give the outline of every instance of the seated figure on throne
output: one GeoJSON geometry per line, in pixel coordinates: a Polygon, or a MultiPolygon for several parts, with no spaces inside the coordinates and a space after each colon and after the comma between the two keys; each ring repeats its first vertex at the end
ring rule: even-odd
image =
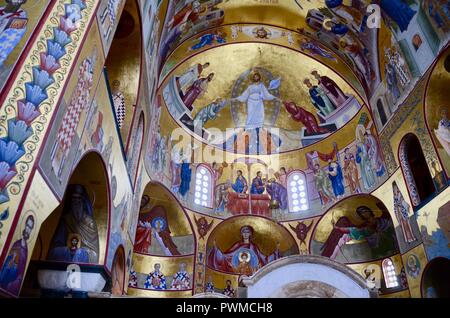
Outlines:
{"type": "Polygon", "coordinates": [[[248,275],[254,273],[260,268],[281,257],[278,243],[275,250],[269,255],[265,255],[260,249],[252,240],[254,229],[250,226],[247,225],[242,227],[240,231],[241,235],[241,239],[235,243],[229,248],[223,252],[217,247],[214,240],[214,245],[208,255],[207,262],[208,266],[214,269],[230,273],[236,273],[248,275]]]}
{"type": "Polygon", "coordinates": [[[92,263],[98,263],[99,257],[99,241],[97,225],[93,215],[93,207],[86,190],[83,185],[76,184],[69,185],[63,211],[49,250],[48,260],[69,262],[92,263]]]}
{"type": "Polygon", "coordinates": [[[262,180],[262,175],[261,171],[257,171],[257,176],[253,179],[250,193],[253,194],[263,194],[265,190],[265,183],[263,179],[262,180]]]}
{"type": "Polygon", "coordinates": [[[245,178],[242,174],[242,172],[241,170],[237,170],[237,177],[234,184],[232,184],[232,188],[235,192],[244,194],[247,192],[248,188],[247,182],[245,178]]]}

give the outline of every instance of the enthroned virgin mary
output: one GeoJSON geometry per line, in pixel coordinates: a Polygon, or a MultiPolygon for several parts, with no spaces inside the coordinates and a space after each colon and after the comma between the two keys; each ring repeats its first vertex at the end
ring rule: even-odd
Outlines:
{"type": "Polygon", "coordinates": [[[208,255],[207,263],[211,268],[222,271],[232,273],[241,273],[239,266],[242,260],[242,255],[247,253],[248,262],[252,269],[253,274],[260,268],[281,257],[279,249],[279,244],[277,244],[277,249],[269,255],[265,255],[256,244],[252,242],[252,237],[255,230],[250,226],[244,226],[240,228],[241,240],[233,244],[230,248],[223,252],[217,247],[215,243],[208,255]]]}

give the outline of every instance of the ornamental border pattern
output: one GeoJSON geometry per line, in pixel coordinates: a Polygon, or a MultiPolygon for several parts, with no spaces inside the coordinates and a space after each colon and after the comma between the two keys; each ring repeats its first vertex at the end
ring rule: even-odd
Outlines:
{"type": "Polygon", "coordinates": [[[36,40],[31,46],[30,52],[20,70],[11,89],[0,110],[0,205],[2,206],[0,214],[0,248],[4,247],[4,239],[3,232],[8,232],[11,226],[10,209],[15,210],[10,205],[11,195],[20,200],[19,196],[22,192],[33,168],[36,158],[41,146],[57,104],[63,94],[63,90],[67,81],[70,77],[70,73],[83,39],[93,15],[97,0],[59,0],[53,7],[45,25],[36,40]]]}

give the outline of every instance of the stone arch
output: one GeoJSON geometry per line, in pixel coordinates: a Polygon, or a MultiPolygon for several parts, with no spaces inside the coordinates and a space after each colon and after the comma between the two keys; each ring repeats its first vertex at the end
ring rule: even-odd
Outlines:
{"type": "Polygon", "coordinates": [[[251,277],[243,279],[243,283],[246,287],[246,293],[248,298],[265,298],[286,297],[309,298],[365,298],[376,297],[376,293],[372,292],[367,286],[365,280],[355,271],[344,265],[321,256],[305,255],[295,255],[286,257],[273,262],[261,269],[251,277]]]}

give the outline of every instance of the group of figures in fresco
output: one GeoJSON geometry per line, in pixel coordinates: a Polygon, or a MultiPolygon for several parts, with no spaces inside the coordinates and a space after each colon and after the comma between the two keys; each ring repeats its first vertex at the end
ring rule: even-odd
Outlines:
{"type": "MultiPolygon", "coordinates": [[[[154,270],[147,275],[144,285],[144,289],[161,290],[188,290],[191,288],[190,275],[186,270],[186,263],[181,263],[177,272],[173,276],[170,285],[169,285],[165,275],[164,274],[161,269],[161,264],[157,263],[154,266],[154,270]]],[[[136,272],[132,272],[130,276],[129,287],[138,287],[137,276],[136,272]]]]}

